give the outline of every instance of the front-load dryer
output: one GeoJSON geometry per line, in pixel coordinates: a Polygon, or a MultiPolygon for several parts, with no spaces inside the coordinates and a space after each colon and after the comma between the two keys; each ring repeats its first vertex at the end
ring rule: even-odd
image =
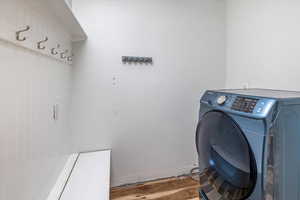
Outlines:
{"type": "Polygon", "coordinates": [[[202,96],[196,136],[196,144],[199,157],[200,181],[200,187],[199,194],[202,199],[211,200],[300,200],[300,180],[300,92],[279,91],[258,89],[248,89],[246,90],[230,90],[208,91],[202,96]]]}

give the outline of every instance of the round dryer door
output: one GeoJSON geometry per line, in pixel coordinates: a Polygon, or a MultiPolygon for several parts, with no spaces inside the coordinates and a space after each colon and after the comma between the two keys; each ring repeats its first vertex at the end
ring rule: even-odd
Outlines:
{"type": "Polygon", "coordinates": [[[212,111],[205,114],[200,121],[197,128],[196,143],[199,157],[200,177],[200,184],[201,186],[200,193],[203,199],[217,200],[221,199],[236,200],[243,200],[248,198],[253,191],[256,183],[257,175],[257,170],[254,155],[246,138],[242,131],[234,120],[228,115],[222,112],[216,111],[212,111]]]}

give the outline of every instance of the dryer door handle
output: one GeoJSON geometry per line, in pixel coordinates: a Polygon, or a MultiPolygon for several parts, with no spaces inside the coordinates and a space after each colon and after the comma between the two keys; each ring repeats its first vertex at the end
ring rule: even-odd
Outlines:
{"type": "Polygon", "coordinates": [[[209,200],[209,199],[205,193],[202,189],[199,190],[199,194],[201,198],[201,199],[205,200],[209,200]]]}

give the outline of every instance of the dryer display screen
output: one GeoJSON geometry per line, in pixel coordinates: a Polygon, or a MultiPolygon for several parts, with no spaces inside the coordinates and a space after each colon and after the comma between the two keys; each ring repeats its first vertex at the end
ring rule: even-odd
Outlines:
{"type": "Polygon", "coordinates": [[[237,97],[234,102],[231,108],[232,109],[238,111],[240,111],[248,113],[253,113],[255,107],[258,101],[258,99],[243,97],[237,97]]]}

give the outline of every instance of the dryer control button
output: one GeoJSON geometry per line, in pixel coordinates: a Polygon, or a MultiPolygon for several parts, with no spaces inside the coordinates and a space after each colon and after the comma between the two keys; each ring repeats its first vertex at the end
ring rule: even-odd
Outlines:
{"type": "Polygon", "coordinates": [[[263,109],[260,107],[257,109],[258,114],[259,113],[261,113],[263,109]]]}
{"type": "Polygon", "coordinates": [[[219,98],[218,96],[217,103],[217,104],[222,105],[226,102],[227,98],[226,96],[220,96],[219,98]]]}

